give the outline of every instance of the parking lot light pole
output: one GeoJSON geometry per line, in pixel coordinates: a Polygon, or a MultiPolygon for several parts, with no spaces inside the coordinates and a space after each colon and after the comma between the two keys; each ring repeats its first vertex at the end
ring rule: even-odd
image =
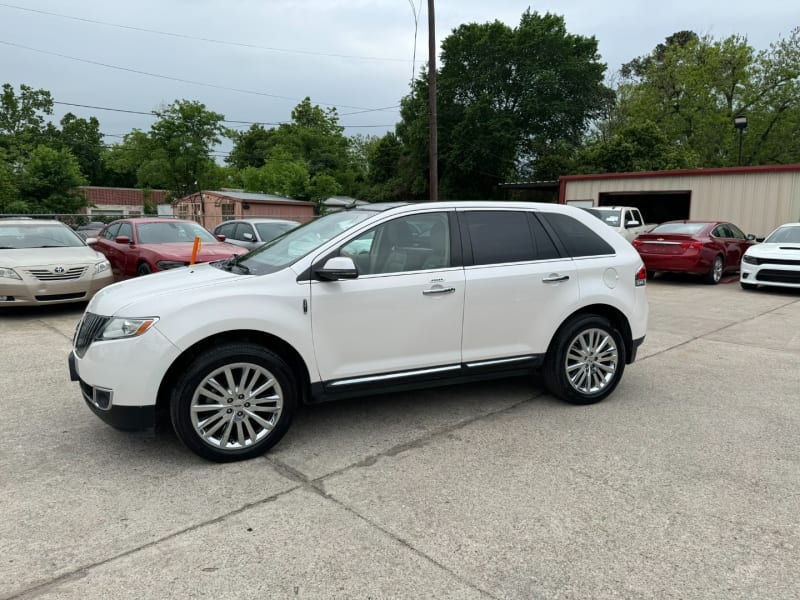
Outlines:
{"type": "Polygon", "coordinates": [[[734,127],[738,130],[739,134],[738,149],[738,159],[737,164],[741,167],[742,161],[742,147],[743,133],[747,126],[747,117],[743,115],[736,115],[734,118],[734,127]]]}

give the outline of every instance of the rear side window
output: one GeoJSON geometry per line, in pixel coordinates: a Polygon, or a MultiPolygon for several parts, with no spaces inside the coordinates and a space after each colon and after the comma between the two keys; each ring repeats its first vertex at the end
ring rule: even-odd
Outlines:
{"type": "Polygon", "coordinates": [[[473,257],[473,264],[477,265],[498,264],[557,258],[558,252],[546,232],[530,213],[521,211],[469,211],[462,213],[469,234],[473,257]]]}
{"type": "Polygon", "coordinates": [[[606,255],[615,254],[614,248],[588,227],[576,219],[564,214],[541,212],[540,216],[554,231],[565,248],[569,256],[576,257],[606,255]]]}

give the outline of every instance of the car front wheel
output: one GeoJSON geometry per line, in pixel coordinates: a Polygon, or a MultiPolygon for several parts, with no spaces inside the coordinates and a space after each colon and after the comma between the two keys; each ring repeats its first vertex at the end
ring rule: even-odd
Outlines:
{"type": "Polygon", "coordinates": [[[188,448],[204,458],[218,462],[229,462],[253,458],[262,454],[281,439],[289,427],[296,403],[296,384],[291,369],[280,357],[259,345],[247,343],[229,343],[206,351],[196,358],[179,378],[174,387],[170,407],[171,420],[177,435],[188,448]]]}
{"type": "Polygon", "coordinates": [[[561,399],[574,404],[589,404],[597,402],[605,398],[615,389],[623,374],[626,356],[624,343],[620,332],[604,317],[597,315],[581,315],[567,322],[559,331],[551,344],[542,372],[546,386],[552,394],[561,399]]]}

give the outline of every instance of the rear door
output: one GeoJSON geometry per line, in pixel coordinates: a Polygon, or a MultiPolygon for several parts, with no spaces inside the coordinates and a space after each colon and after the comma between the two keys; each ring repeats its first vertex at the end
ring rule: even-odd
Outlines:
{"type": "Polygon", "coordinates": [[[475,210],[463,209],[458,212],[464,246],[466,288],[464,303],[464,328],[461,359],[470,367],[531,361],[545,353],[551,337],[563,319],[564,313],[576,304],[579,298],[579,288],[574,262],[562,256],[550,236],[532,212],[524,210],[475,210]]]}

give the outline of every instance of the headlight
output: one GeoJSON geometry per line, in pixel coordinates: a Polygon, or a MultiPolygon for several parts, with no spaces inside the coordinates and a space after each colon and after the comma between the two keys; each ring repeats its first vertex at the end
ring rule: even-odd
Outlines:
{"type": "Polygon", "coordinates": [[[98,274],[107,271],[110,267],[110,263],[107,261],[103,261],[98,263],[95,265],[95,274],[98,274]]]}
{"type": "Polygon", "coordinates": [[[147,318],[113,318],[106,326],[98,339],[103,340],[110,340],[134,337],[141,335],[153,326],[158,321],[158,317],[149,317],[147,318]]]}
{"type": "Polygon", "coordinates": [[[743,257],[742,261],[745,263],[749,264],[758,265],[759,263],[759,259],[753,256],[745,254],[743,257]]]}
{"type": "Polygon", "coordinates": [[[156,265],[163,270],[173,269],[189,265],[187,262],[166,260],[157,261],[156,265]]]}
{"type": "Polygon", "coordinates": [[[21,280],[21,278],[14,270],[10,268],[0,267],[0,277],[15,279],[21,280]]]}

